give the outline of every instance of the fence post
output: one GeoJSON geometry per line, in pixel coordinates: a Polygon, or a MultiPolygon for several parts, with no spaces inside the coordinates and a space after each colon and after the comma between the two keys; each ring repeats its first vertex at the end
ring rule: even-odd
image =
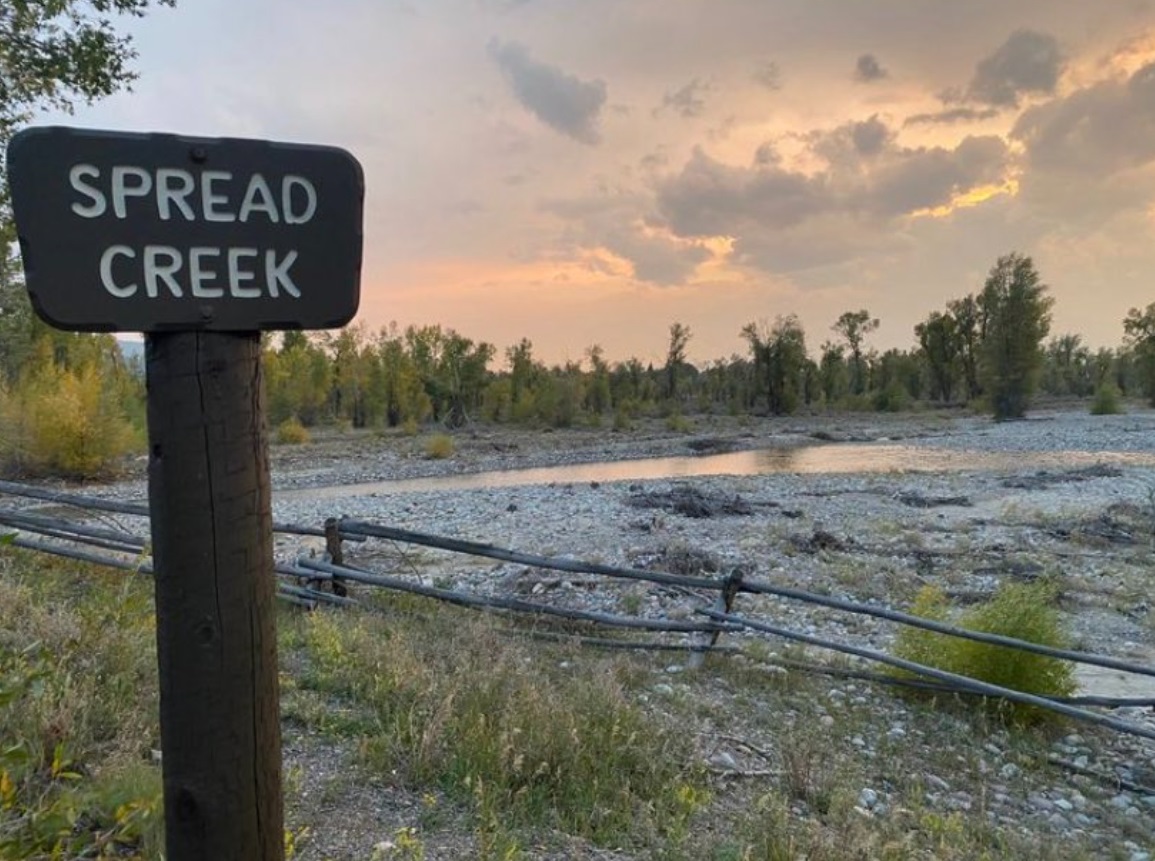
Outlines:
{"type": "Polygon", "coordinates": [[[149,447],[149,491],[154,559],[167,859],[174,861],[278,861],[283,858],[280,735],[274,601],[271,500],[258,333],[170,332],[146,335],[149,447]]]}
{"type": "MultiPolygon", "coordinates": [[[[324,528],[327,554],[331,563],[336,566],[344,565],[342,543],[340,535],[338,517],[329,517],[324,522],[324,528]]],[[[343,597],[347,595],[347,588],[337,575],[333,575],[330,580],[331,589],[334,594],[343,597]]]]}
{"type": "MultiPolygon", "coordinates": [[[[745,573],[742,566],[735,566],[730,572],[722,589],[715,600],[714,611],[731,614],[737,594],[740,590],[745,573]]],[[[688,668],[693,669],[700,668],[704,663],[706,652],[717,644],[721,631],[712,631],[707,634],[706,647],[692,652],[687,663],[688,668]]]]}

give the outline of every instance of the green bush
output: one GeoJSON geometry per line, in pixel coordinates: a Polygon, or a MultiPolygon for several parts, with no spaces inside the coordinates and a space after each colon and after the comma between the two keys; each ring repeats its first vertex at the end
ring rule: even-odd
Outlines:
{"type": "Polygon", "coordinates": [[[276,432],[276,442],[280,444],[304,444],[311,441],[311,434],[295,416],[285,420],[278,425],[276,432]]]}
{"type": "Polygon", "coordinates": [[[426,457],[432,459],[445,459],[451,457],[455,452],[455,444],[452,437],[447,434],[439,433],[430,437],[425,443],[424,449],[426,457]]]}
{"type": "Polygon", "coordinates": [[[910,398],[905,389],[897,382],[893,382],[883,389],[875,393],[873,397],[873,408],[879,412],[900,412],[909,408],[910,398]]]}
{"type": "MultiPolygon", "coordinates": [[[[898,657],[1017,691],[1048,697],[1069,696],[1075,688],[1072,664],[1066,661],[1016,649],[988,644],[912,628],[904,628],[897,638],[895,653],[898,657]]],[[[974,631],[1002,635],[1057,648],[1067,646],[1053,602],[1054,592],[1047,584],[1004,584],[990,600],[963,613],[955,622],[958,627],[974,631]]],[[[945,595],[932,587],[923,587],[910,611],[916,616],[945,623],[951,614],[945,595]]],[[[1037,723],[1050,714],[1033,707],[986,699],[987,704],[1003,710],[1014,722],[1037,723]]]]}
{"type": "Polygon", "coordinates": [[[1100,384],[1096,390],[1093,402],[1090,409],[1091,415],[1110,415],[1119,414],[1124,412],[1121,401],[1121,393],[1118,387],[1112,382],[1108,380],[1100,384]]]}

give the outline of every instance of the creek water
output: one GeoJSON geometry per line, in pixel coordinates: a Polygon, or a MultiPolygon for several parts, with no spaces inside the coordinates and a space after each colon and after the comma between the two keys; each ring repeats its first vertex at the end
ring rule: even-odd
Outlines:
{"type": "Polygon", "coordinates": [[[1072,468],[1106,461],[1155,464],[1155,456],[1094,452],[984,452],[884,443],[839,443],[747,450],[716,454],[694,455],[597,462],[391,480],[277,491],[274,495],[283,499],[322,499],[395,493],[507,487],[539,484],[632,481],[726,475],[743,476],[790,473],[811,474],[914,472],[949,472],[1033,468],[1072,468]]]}

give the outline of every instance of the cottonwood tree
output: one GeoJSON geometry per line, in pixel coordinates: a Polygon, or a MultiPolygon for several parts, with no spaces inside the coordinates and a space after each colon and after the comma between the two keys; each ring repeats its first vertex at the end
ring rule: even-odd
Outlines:
{"type": "Polygon", "coordinates": [[[960,361],[966,392],[966,400],[971,401],[983,394],[979,372],[979,349],[985,335],[986,319],[978,301],[972,294],[947,303],[947,309],[954,321],[960,361]]]}
{"type": "Polygon", "coordinates": [[[1013,253],[999,258],[989,274],[978,300],[985,319],[985,332],[981,343],[979,369],[984,390],[996,421],[1023,417],[1036,387],[1043,357],[1041,345],[1049,332],[1053,302],[1030,257],[1013,253]]]}
{"type": "Polygon", "coordinates": [[[671,400],[675,400],[677,395],[678,383],[683,367],[686,363],[686,350],[692,335],[691,328],[679,322],[675,322],[669,328],[669,343],[665,367],[666,383],[666,396],[671,400]]]}
{"type": "Polygon", "coordinates": [[[1151,405],[1155,407],[1155,302],[1143,309],[1132,308],[1124,320],[1125,343],[1130,350],[1137,367],[1139,381],[1144,393],[1151,405]]]}
{"type": "Polygon", "coordinates": [[[850,378],[851,392],[856,395],[864,393],[867,387],[866,368],[863,352],[863,348],[866,336],[878,329],[880,325],[879,319],[873,318],[867,310],[863,309],[858,311],[843,313],[833,325],[832,330],[841,335],[845,340],[850,352],[850,378]]]}
{"type": "Polygon", "coordinates": [[[931,312],[926,321],[916,325],[915,330],[921,353],[927,365],[931,382],[931,398],[943,402],[950,401],[954,392],[960,363],[961,343],[956,320],[950,313],[931,312]]]}
{"type": "Polygon", "coordinates": [[[804,330],[796,315],[779,316],[772,327],[763,322],[747,324],[739,333],[747,342],[753,358],[755,385],[765,393],[768,411],[775,415],[785,415],[795,412],[805,388],[807,361],[804,330]]]}

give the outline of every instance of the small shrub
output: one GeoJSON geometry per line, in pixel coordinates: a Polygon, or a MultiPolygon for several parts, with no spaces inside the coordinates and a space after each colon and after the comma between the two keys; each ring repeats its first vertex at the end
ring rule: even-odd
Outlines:
{"type": "MultiPolygon", "coordinates": [[[[1016,649],[993,645],[912,628],[904,628],[897,638],[895,654],[902,658],[1017,691],[1048,697],[1069,696],[1076,688],[1070,662],[1016,649]]],[[[998,634],[1057,648],[1067,646],[1053,603],[1053,589],[1047,584],[1006,584],[987,602],[970,609],[957,620],[958,627],[979,632],[998,634]]],[[[950,614],[945,595],[932,587],[925,587],[919,594],[912,608],[912,614],[937,621],[946,621],[950,614]]],[[[1014,722],[1035,723],[1050,715],[1033,707],[996,701],[985,701],[1007,709],[1007,714],[1014,722]]]]}
{"type": "Polygon", "coordinates": [[[692,430],[692,426],[689,420],[679,412],[673,412],[666,419],[666,429],[672,432],[685,434],[692,430]]]}
{"type": "Polygon", "coordinates": [[[876,392],[873,398],[873,405],[876,412],[900,412],[908,408],[910,404],[910,398],[905,389],[899,383],[891,383],[886,388],[876,392]]]}
{"type": "Polygon", "coordinates": [[[1108,380],[1100,384],[1096,390],[1093,402],[1090,409],[1091,415],[1112,415],[1122,413],[1121,393],[1118,387],[1112,382],[1108,380]]]}
{"type": "Polygon", "coordinates": [[[292,417],[282,422],[276,429],[276,441],[280,444],[304,444],[311,441],[311,436],[309,432],[296,417],[292,417]]]}
{"type": "Polygon", "coordinates": [[[424,448],[426,457],[430,459],[446,459],[452,456],[455,452],[455,444],[452,437],[447,434],[439,433],[430,437],[426,442],[424,448]]]}

